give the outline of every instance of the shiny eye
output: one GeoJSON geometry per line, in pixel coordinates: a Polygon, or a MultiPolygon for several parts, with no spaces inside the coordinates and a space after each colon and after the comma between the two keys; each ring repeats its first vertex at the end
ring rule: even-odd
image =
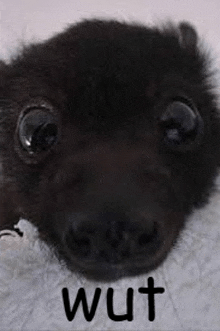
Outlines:
{"type": "Polygon", "coordinates": [[[200,143],[200,139],[203,134],[203,121],[198,111],[189,105],[181,101],[174,101],[169,104],[165,112],[160,119],[160,127],[163,133],[163,139],[166,145],[174,149],[185,150],[189,150],[194,148],[196,144],[200,143]]]}
{"type": "Polygon", "coordinates": [[[18,134],[19,140],[23,149],[27,151],[30,154],[40,153],[41,152],[48,151],[57,140],[58,132],[58,128],[56,119],[54,115],[48,110],[44,108],[34,108],[24,115],[19,124],[18,129],[18,134]]]}

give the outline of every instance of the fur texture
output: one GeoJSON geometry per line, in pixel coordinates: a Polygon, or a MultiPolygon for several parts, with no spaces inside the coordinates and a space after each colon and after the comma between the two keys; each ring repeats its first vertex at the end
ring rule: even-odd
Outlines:
{"type": "Polygon", "coordinates": [[[212,189],[219,165],[220,147],[220,123],[216,99],[210,83],[209,60],[198,45],[198,37],[193,27],[184,22],[177,26],[170,24],[161,28],[148,28],[143,26],[112,21],[91,20],[72,26],[64,32],[45,42],[25,48],[22,53],[9,64],[1,63],[0,98],[0,109],[1,185],[0,220],[1,228],[11,226],[21,217],[29,220],[38,227],[42,239],[55,247],[59,256],[66,261],[69,268],[90,278],[107,281],[143,273],[155,268],[163,261],[174,244],[187,217],[195,208],[205,203],[212,189]]]}

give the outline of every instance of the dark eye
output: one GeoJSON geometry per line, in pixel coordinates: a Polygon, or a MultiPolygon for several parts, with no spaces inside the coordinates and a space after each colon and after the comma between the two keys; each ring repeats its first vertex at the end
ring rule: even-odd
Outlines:
{"type": "Polygon", "coordinates": [[[163,137],[165,144],[174,149],[189,150],[193,148],[199,142],[201,137],[203,133],[203,121],[198,111],[189,105],[181,101],[174,101],[169,104],[165,112],[160,119],[160,127],[163,133],[163,137]]]}
{"type": "Polygon", "coordinates": [[[55,116],[51,112],[44,108],[40,109],[35,108],[26,113],[19,123],[18,132],[19,139],[22,146],[29,154],[39,153],[44,151],[48,151],[51,147],[56,142],[58,134],[58,128],[55,116]]]}

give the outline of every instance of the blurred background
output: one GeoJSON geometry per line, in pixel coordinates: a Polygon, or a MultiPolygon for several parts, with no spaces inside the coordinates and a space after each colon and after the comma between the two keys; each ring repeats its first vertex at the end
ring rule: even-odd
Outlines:
{"type": "Polygon", "coordinates": [[[194,24],[200,34],[206,41],[208,45],[212,50],[214,58],[220,63],[220,0],[134,0],[51,0],[2,0],[0,3],[0,54],[1,58],[6,59],[11,55],[15,54],[20,45],[29,41],[36,41],[45,39],[66,27],[70,24],[85,18],[97,17],[100,18],[115,18],[128,21],[138,21],[147,24],[157,23],[169,19],[176,21],[187,20],[194,24]]]}

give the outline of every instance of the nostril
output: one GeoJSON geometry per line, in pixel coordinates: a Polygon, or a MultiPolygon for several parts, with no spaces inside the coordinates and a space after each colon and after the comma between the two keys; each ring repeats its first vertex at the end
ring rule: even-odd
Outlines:
{"type": "Polygon", "coordinates": [[[138,245],[142,247],[146,246],[144,245],[149,245],[149,244],[154,242],[158,237],[158,230],[155,222],[152,229],[153,230],[149,233],[150,232],[145,232],[141,234],[138,238],[138,245]]]}
{"type": "Polygon", "coordinates": [[[154,236],[147,234],[149,233],[143,233],[143,234],[139,236],[138,241],[138,245],[140,246],[144,246],[152,242],[154,238],[152,237],[154,236]]]}
{"type": "Polygon", "coordinates": [[[79,247],[85,250],[86,249],[90,247],[90,240],[88,238],[84,237],[76,239],[75,238],[75,242],[78,246],[79,247]]]}
{"type": "Polygon", "coordinates": [[[91,246],[91,242],[88,236],[82,235],[82,234],[80,235],[73,232],[75,231],[69,230],[66,236],[66,243],[68,248],[75,254],[79,256],[83,256],[85,257],[89,255],[90,254],[91,246]]]}
{"type": "Polygon", "coordinates": [[[90,254],[91,248],[91,244],[89,239],[87,238],[81,238],[76,241],[77,245],[77,251],[79,256],[88,257],[90,254]]]}
{"type": "Polygon", "coordinates": [[[145,233],[141,235],[140,235],[138,239],[138,242],[139,246],[143,246],[149,243],[149,241],[150,243],[152,239],[151,235],[150,235],[146,233],[145,233]]]}
{"type": "Polygon", "coordinates": [[[153,220],[149,220],[133,221],[123,215],[115,213],[103,213],[101,219],[99,215],[87,221],[83,220],[78,222],[72,222],[64,236],[65,245],[68,250],[68,254],[70,254],[78,260],[82,262],[95,262],[100,263],[104,262],[117,264],[124,263],[132,258],[144,258],[153,256],[161,246],[161,233],[159,224],[153,220]]]}

